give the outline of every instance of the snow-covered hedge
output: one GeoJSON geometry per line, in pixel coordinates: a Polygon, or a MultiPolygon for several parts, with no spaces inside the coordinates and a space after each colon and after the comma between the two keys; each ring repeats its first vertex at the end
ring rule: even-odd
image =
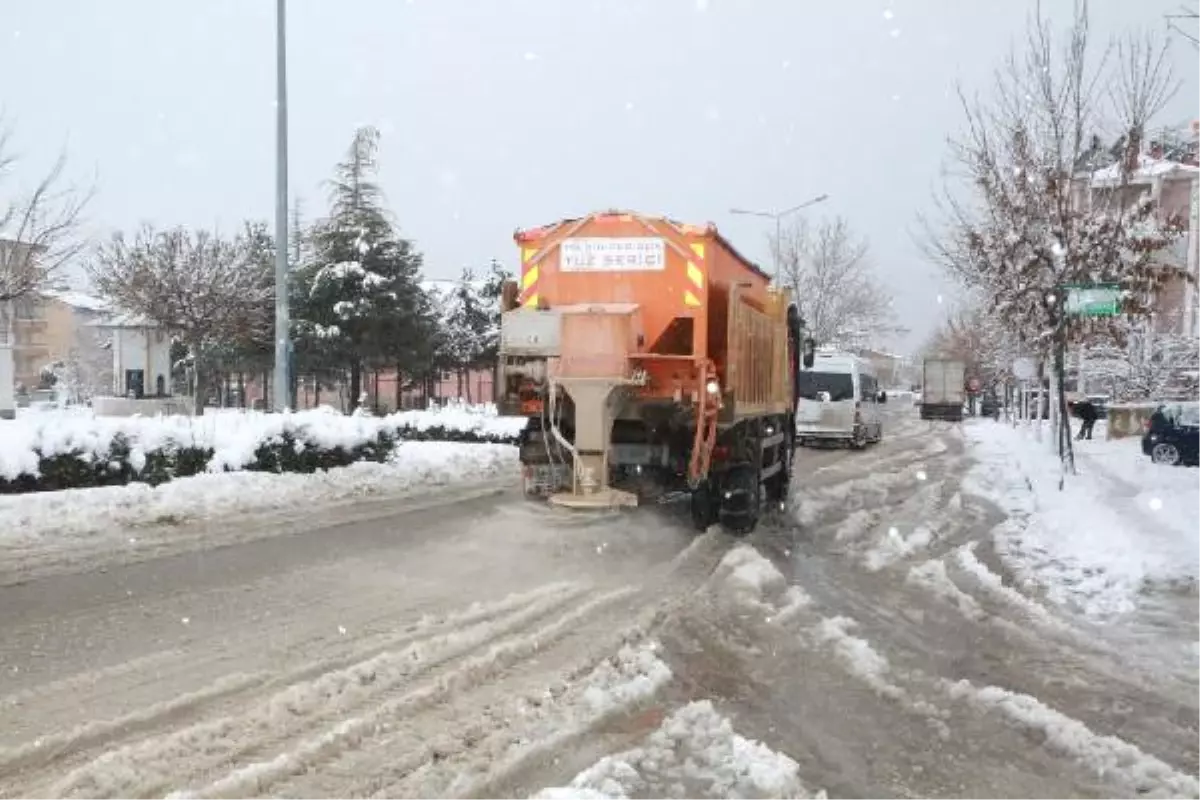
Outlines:
{"type": "Polygon", "coordinates": [[[207,414],[201,417],[105,418],[83,413],[53,412],[24,416],[14,422],[0,423],[0,494],[118,485],[137,481],[155,485],[177,478],[208,472],[251,471],[309,473],[362,461],[387,462],[399,442],[416,440],[511,444],[523,426],[524,419],[496,417],[494,408],[454,406],[426,411],[402,412],[383,417],[347,416],[328,408],[282,415],[245,412],[207,414]]]}

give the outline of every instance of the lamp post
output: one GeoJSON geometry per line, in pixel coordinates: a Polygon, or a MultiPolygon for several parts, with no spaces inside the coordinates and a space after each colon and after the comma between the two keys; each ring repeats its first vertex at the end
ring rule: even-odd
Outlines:
{"type": "Polygon", "coordinates": [[[821,194],[801,204],[779,211],[766,211],[735,208],[730,209],[730,214],[762,217],[775,220],[775,236],[772,256],[773,260],[773,271],[772,280],[777,280],[779,268],[779,251],[782,229],[782,221],[785,217],[810,206],[823,202],[829,198],[828,194],[821,194]]]}
{"type": "Polygon", "coordinates": [[[273,405],[274,411],[281,412],[288,408],[290,396],[289,365],[290,338],[288,262],[287,126],[286,81],[286,0],[277,0],[276,152],[275,287],[275,335],[273,405]]]}

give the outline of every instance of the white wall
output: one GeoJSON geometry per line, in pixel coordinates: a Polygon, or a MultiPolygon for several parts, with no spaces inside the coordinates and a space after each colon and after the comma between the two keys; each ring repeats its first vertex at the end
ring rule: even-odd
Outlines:
{"type": "Polygon", "coordinates": [[[145,394],[149,396],[155,394],[157,377],[163,376],[167,395],[172,393],[170,353],[170,338],[165,332],[151,328],[117,328],[113,330],[114,392],[117,396],[124,396],[129,388],[125,384],[125,370],[140,369],[144,371],[145,394]]]}

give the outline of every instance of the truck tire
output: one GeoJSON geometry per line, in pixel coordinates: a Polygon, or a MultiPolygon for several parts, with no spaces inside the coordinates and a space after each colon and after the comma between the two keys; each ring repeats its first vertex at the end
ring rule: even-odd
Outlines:
{"type": "Polygon", "coordinates": [[[718,521],[718,512],[719,502],[717,497],[714,493],[710,481],[706,481],[691,492],[690,499],[690,513],[692,524],[697,531],[702,533],[718,521]]]}
{"type": "Polygon", "coordinates": [[[781,467],[780,471],[765,481],[765,496],[768,502],[777,503],[787,500],[794,454],[794,441],[789,438],[779,448],[779,458],[781,462],[781,467]]]}
{"type": "Polygon", "coordinates": [[[756,527],[759,519],[761,500],[761,487],[758,469],[750,465],[739,465],[731,469],[726,477],[721,498],[719,515],[722,526],[732,535],[741,537],[750,534],[756,527]]]}

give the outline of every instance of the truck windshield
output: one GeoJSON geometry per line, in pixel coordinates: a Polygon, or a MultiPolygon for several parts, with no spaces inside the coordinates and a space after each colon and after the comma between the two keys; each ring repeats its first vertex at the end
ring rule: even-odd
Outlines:
{"type": "Polygon", "coordinates": [[[818,400],[820,392],[828,392],[831,401],[837,401],[850,400],[854,398],[853,382],[850,374],[842,373],[827,373],[807,371],[802,371],[799,375],[799,397],[808,400],[818,400]]]}

